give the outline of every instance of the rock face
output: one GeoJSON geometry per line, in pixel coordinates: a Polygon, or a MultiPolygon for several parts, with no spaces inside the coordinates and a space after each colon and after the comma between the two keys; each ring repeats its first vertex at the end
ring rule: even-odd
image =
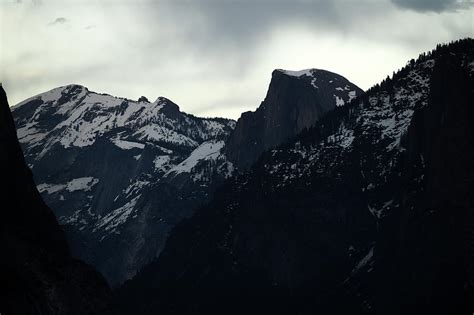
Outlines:
{"type": "Polygon", "coordinates": [[[95,266],[113,286],[133,276],[140,268],[158,255],[163,247],[169,231],[176,223],[192,214],[194,209],[205,202],[216,186],[232,173],[233,166],[220,151],[227,136],[235,125],[234,121],[223,119],[201,119],[181,112],[178,106],[168,99],[161,97],[151,103],[143,97],[136,101],[95,93],[80,85],[70,85],[55,89],[26,100],[13,108],[13,113],[18,130],[18,136],[28,163],[34,172],[39,191],[47,204],[53,209],[60,224],[64,225],[74,255],[95,266]]]}
{"type": "Polygon", "coordinates": [[[91,267],[71,257],[65,235],[56,220],[51,210],[45,205],[35,185],[31,171],[26,165],[16,134],[15,126],[7,101],[5,91],[0,86],[0,165],[2,177],[2,208],[0,212],[0,242],[2,249],[2,258],[0,262],[0,314],[107,314],[110,291],[104,279],[91,267]]]}
{"type": "Polygon", "coordinates": [[[363,91],[343,77],[337,74],[328,71],[316,69],[310,69],[299,71],[275,70],[272,74],[272,79],[265,99],[255,112],[246,112],[242,114],[227,144],[226,151],[231,161],[242,169],[247,169],[265,151],[287,141],[303,130],[310,127],[327,112],[338,106],[342,106],[363,93],[363,91]]]}
{"type": "Polygon", "coordinates": [[[287,144],[266,152],[249,171],[233,178],[217,191],[212,201],[174,229],[162,254],[116,292],[115,303],[117,311],[126,314],[243,314],[247,313],[320,314],[473,314],[473,250],[474,203],[472,191],[474,175],[474,113],[473,108],[474,40],[466,39],[443,46],[410,62],[407,66],[348,105],[337,108],[324,116],[313,128],[303,132],[287,144]]]}

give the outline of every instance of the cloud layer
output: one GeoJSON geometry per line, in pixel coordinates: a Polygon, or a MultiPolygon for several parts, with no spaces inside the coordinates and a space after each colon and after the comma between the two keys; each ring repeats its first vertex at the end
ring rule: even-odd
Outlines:
{"type": "Polygon", "coordinates": [[[83,84],[93,90],[136,99],[143,94],[151,100],[162,94],[180,105],[181,109],[199,115],[238,118],[242,111],[255,109],[264,98],[273,68],[299,69],[316,67],[338,72],[365,89],[376,83],[422,51],[431,49],[438,43],[473,35],[472,22],[473,8],[454,1],[362,0],[322,0],[318,1],[302,0],[289,1],[277,0],[213,0],[107,1],[69,0],[61,2],[53,0],[32,3],[25,0],[21,3],[0,3],[0,76],[13,104],[33,95],[61,85],[72,83],[83,84]]]}
{"type": "Polygon", "coordinates": [[[421,12],[437,12],[462,10],[469,9],[473,4],[472,0],[411,0],[392,0],[393,3],[402,8],[409,9],[421,12]]]}

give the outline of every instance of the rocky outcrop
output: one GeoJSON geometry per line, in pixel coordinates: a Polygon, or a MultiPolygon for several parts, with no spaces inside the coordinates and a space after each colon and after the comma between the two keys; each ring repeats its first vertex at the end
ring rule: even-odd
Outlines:
{"type": "Polygon", "coordinates": [[[246,169],[265,151],[287,141],[303,130],[312,127],[324,114],[338,106],[350,103],[351,100],[363,93],[361,89],[340,75],[328,71],[315,69],[299,71],[275,70],[272,74],[272,79],[265,99],[255,112],[246,112],[242,114],[227,144],[226,151],[231,161],[242,169],[246,169]]]}
{"type": "Polygon", "coordinates": [[[2,258],[0,262],[0,314],[108,314],[109,289],[104,279],[91,267],[71,257],[64,232],[58,224],[52,211],[45,205],[35,185],[31,171],[26,165],[16,134],[15,126],[7,101],[5,91],[0,86],[0,171],[2,175],[2,206],[0,212],[0,242],[2,250],[2,258]]]}

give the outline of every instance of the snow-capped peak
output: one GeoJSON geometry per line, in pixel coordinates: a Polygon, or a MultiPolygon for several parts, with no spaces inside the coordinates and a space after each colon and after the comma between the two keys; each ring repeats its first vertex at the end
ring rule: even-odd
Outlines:
{"type": "Polygon", "coordinates": [[[291,70],[277,69],[277,71],[278,71],[289,76],[299,77],[304,76],[313,76],[313,73],[319,70],[317,69],[312,68],[310,69],[306,69],[294,71],[295,70],[291,70]]]}
{"type": "Polygon", "coordinates": [[[73,147],[82,147],[92,145],[102,135],[109,134],[109,138],[124,127],[127,133],[121,136],[122,140],[142,143],[146,141],[158,144],[165,142],[169,144],[190,146],[194,149],[201,141],[224,134],[233,126],[225,122],[196,118],[181,112],[178,105],[164,97],[159,97],[152,103],[146,102],[143,98],[137,101],[100,93],[93,92],[80,85],[66,85],[38,95],[22,102],[13,109],[17,120],[19,138],[22,143],[43,148],[43,155],[54,145],[58,143],[66,148],[73,147]]]}
{"type": "Polygon", "coordinates": [[[326,70],[311,68],[310,69],[298,70],[297,71],[289,70],[277,69],[274,71],[291,77],[297,78],[306,82],[316,89],[323,89],[327,92],[329,91],[332,95],[336,106],[339,107],[351,102],[351,100],[362,93],[362,91],[351,84],[347,79],[340,75],[326,70]]]}

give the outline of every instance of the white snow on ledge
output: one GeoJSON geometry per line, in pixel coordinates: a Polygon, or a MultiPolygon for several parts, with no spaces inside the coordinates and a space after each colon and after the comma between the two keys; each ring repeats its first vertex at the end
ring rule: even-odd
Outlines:
{"type": "Polygon", "coordinates": [[[122,206],[110,212],[99,221],[94,229],[94,232],[99,229],[104,229],[108,231],[112,230],[113,233],[116,227],[125,223],[132,212],[135,208],[135,206],[141,195],[138,195],[128,202],[122,206]]]}
{"type": "Polygon", "coordinates": [[[170,158],[170,156],[168,155],[159,155],[155,157],[153,161],[155,170],[166,170],[166,168],[169,168],[170,158]]]}
{"type": "Polygon", "coordinates": [[[43,183],[38,185],[37,184],[37,188],[40,193],[42,193],[46,191],[48,194],[52,194],[62,190],[66,188],[68,186],[64,184],[51,184],[43,183]]]}
{"type": "Polygon", "coordinates": [[[166,176],[172,173],[179,174],[185,172],[190,173],[193,168],[197,165],[199,161],[204,160],[213,160],[217,159],[220,155],[220,151],[224,145],[224,141],[219,141],[215,142],[213,141],[203,143],[192,152],[188,158],[167,172],[165,175],[166,176]]]}
{"type": "Polygon", "coordinates": [[[304,75],[312,77],[312,71],[316,69],[307,69],[295,71],[290,70],[276,69],[279,71],[287,75],[296,77],[300,77],[304,75]]]}
{"type": "Polygon", "coordinates": [[[37,185],[37,188],[40,193],[47,192],[48,194],[52,194],[65,189],[70,192],[78,191],[79,190],[86,191],[90,191],[94,185],[96,185],[99,181],[99,179],[92,177],[82,177],[80,178],[73,179],[67,183],[63,184],[50,184],[44,183],[37,185]]]}
{"type": "Polygon", "coordinates": [[[345,104],[344,100],[336,95],[334,95],[335,100],[336,104],[336,107],[344,106],[345,104]]]}
{"type": "Polygon", "coordinates": [[[90,191],[93,186],[99,182],[99,179],[92,177],[81,177],[83,178],[78,178],[74,179],[67,183],[67,185],[66,189],[70,192],[76,191],[79,190],[90,191]]]}
{"type": "Polygon", "coordinates": [[[111,141],[118,147],[125,150],[129,150],[135,148],[144,149],[145,145],[146,144],[141,143],[123,140],[119,139],[120,138],[116,138],[111,141]]]}

